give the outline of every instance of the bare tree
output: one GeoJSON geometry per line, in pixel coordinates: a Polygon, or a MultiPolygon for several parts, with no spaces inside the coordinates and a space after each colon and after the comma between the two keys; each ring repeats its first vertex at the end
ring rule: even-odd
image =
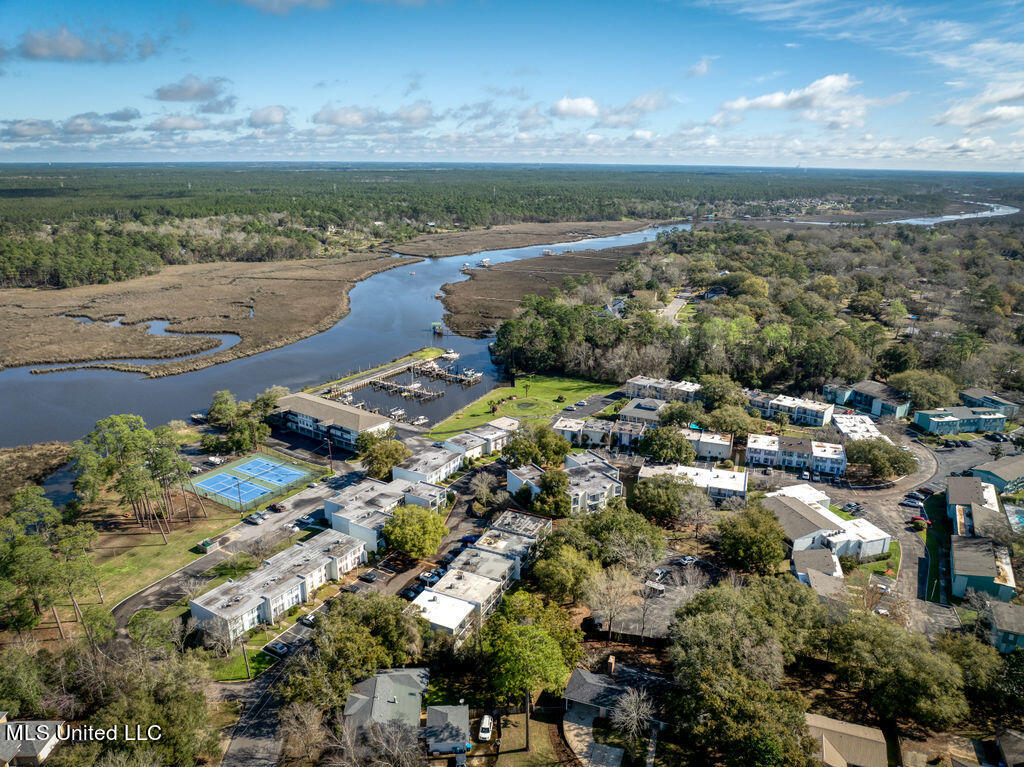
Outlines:
{"type": "Polygon", "coordinates": [[[334,727],[327,733],[323,747],[321,762],[322,767],[361,767],[370,761],[369,749],[363,739],[361,729],[350,720],[345,719],[340,726],[334,727]]]}
{"type": "Polygon", "coordinates": [[[181,583],[181,592],[184,597],[190,600],[194,599],[206,586],[210,580],[201,576],[190,576],[183,579],[181,583]]]}
{"type": "Polygon", "coordinates": [[[636,582],[627,569],[621,566],[613,566],[599,572],[589,580],[585,588],[586,601],[594,612],[598,613],[607,624],[609,639],[612,633],[614,622],[622,613],[625,608],[637,603],[636,582]]]}
{"type": "Polygon", "coordinates": [[[223,620],[210,620],[204,622],[202,626],[204,634],[204,641],[207,646],[220,652],[226,657],[230,653],[236,641],[232,636],[227,621],[223,620]]]}
{"type": "Polygon", "coordinates": [[[635,743],[649,730],[653,718],[654,708],[650,697],[645,690],[633,687],[628,687],[623,695],[621,695],[612,712],[611,719],[614,726],[628,738],[635,743]]]}
{"type": "Polygon", "coordinates": [[[486,471],[481,471],[474,476],[470,484],[471,491],[479,502],[484,505],[489,505],[492,499],[492,490],[496,483],[495,477],[486,471]]]}
{"type": "Polygon", "coordinates": [[[710,499],[704,491],[698,488],[693,488],[686,491],[681,500],[678,521],[681,526],[690,525],[694,526],[695,539],[699,538],[701,529],[712,522],[714,511],[710,499]]]}
{"type": "Polygon", "coordinates": [[[194,617],[190,616],[185,620],[177,620],[172,623],[171,627],[170,638],[179,653],[183,653],[187,644],[189,638],[194,632],[198,626],[198,622],[194,617]]]}
{"type": "Polygon", "coordinates": [[[286,758],[298,761],[315,760],[317,752],[323,747],[325,732],[323,724],[323,713],[319,707],[310,702],[296,701],[282,708],[279,717],[285,748],[286,758]]]}
{"type": "Polygon", "coordinates": [[[616,531],[610,537],[607,544],[607,550],[613,560],[621,563],[633,573],[644,573],[650,570],[660,561],[662,554],[655,546],[653,541],[647,536],[630,537],[616,531]]]}
{"type": "Polygon", "coordinates": [[[644,638],[646,630],[646,621],[649,613],[656,605],[656,600],[660,598],[664,598],[664,590],[649,582],[644,584],[638,592],[638,596],[640,601],[641,629],[640,638],[644,638]]]}
{"type": "Polygon", "coordinates": [[[385,723],[371,722],[365,729],[364,737],[372,755],[367,763],[373,767],[418,767],[422,764],[423,756],[419,744],[419,737],[417,729],[396,720],[385,723]]]}

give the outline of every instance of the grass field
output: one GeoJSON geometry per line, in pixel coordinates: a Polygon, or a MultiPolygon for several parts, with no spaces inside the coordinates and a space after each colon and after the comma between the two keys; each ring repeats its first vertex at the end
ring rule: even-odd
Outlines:
{"type": "Polygon", "coordinates": [[[428,434],[435,439],[444,439],[453,435],[482,425],[500,416],[547,421],[566,406],[586,397],[607,394],[619,388],[614,385],[562,377],[537,375],[518,379],[515,387],[501,387],[494,389],[436,426],[428,434]],[[489,402],[502,401],[492,413],[489,402]],[[560,395],[566,397],[562,403],[554,401],[560,395]]]}
{"type": "Polygon", "coordinates": [[[560,738],[556,716],[534,712],[530,722],[531,751],[525,752],[525,714],[516,714],[506,717],[503,722],[501,752],[496,762],[496,767],[554,767],[562,764],[551,743],[551,737],[560,738]]]}
{"type": "Polygon", "coordinates": [[[885,575],[890,568],[888,563],[892,560],[892,572],[893,576],[898,573],[901,559],[901,546],[898,541],[892,540],[890,546],[888,559],[884,559],[871,562],[864,563],[857,566],[857,570],[865,573],[869,576],[873,573],[879,575],[885,575]]]}
{"type": "MultiPolygon", "coordinates": [[[[224,682],[239,681],[248,679],[245,663],[240,652],[235,650],[227,658],[219,657],[212,658],[209,665],[213,681],[224,682]]],[[[261,650],[247,648],[246,653],[248,657],[251,674],[254,678],[277,662],[277,658],[261,650]]]]}
{"type": "Polygon", "coordinates": [[[835,514],[842,519],[847,520],[852,520],[856,518],[854,516],[844,511],[839,507],[834,505],[830,505],[830,510],[835,514]]]}
{"type": "Polygon", "coordinates": [[[945,511],[945,493],[930,496],[925,502],[925,516],[933,523],[925,530],[920,533],[925,541],[928,557],[928,578],[926,594],[926,600],[936,602],[940,602],[939,573],[939,563],[944,552],[948,551],[949,537],[946,526],[945,511]]]}

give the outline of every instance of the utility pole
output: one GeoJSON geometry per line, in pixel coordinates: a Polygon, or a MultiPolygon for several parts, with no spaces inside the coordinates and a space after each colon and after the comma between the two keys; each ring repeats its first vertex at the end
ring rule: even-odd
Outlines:
{"type": "Polygon", "coordinates": [[[327,445],[329,460],[329,467],[333,473],[333,466],[332,447],[331,442],[329,437],[325,439],[325,444],[327,445]]]}

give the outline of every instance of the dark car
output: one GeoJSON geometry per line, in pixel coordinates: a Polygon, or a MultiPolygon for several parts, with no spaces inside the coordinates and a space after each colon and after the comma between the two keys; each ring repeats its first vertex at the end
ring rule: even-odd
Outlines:
{"type": "Polygon", "coordinates": [[[287,643],[278,641],[266,646],[265,650],[268,652],[283,658],[289,654],[291,650],[291,646],[287,643]]]}
{"type": "Polygon", "coordinates": [[[452,564],[452,563],[456,557],[456,555],[450,552],[440,559],[440,564],[446,567],[452,564]]]}
{"type": "Polygon", "coordinates": [[[267,510],[274,512],[284,512],[285,508],[284,504],[280,503],[273,503],[267,506],[267,510]]]}
{"type": "Polygon", "coordinates": [[[317,620],[317,616],[312,614],[307,614],[300,617],[298,622],[303,625],[307,627],[311,628],[315,627],[317,620]]]}
{"type": "Polygon", "coordinates": [[[352,593],[359,593],[360,589],[358,584],[352,583],[354,584],[348,584],[342,587],[341,586],[341,591],[352,593]]]}
{"type": "Polygon", "coordinates": [[[923,486],[918,488],[917,492],[924,495],[929,496],[933,495],[938,491],[929,487],[923,486]]]}
{"type": "Polygon", "coordinates": [[[479,535],[474,535],[466,535],[459,539],[461,543],[470,544],[475,543],[479,539],[479,535]]]}
{"type": "Polygon", "coordinates": [[[414,600],[422,591],[422,587],[411,586],[402,590],[399,594],[400,597],[405,600],[410,601],[414,600]]]}
{"type": "Polygon", "coordinates": [[[366,583],[372,583],[376,581],[378,576],[372,572],[366,572],[358,575],[358,580],[362,581],[366,583]]]}

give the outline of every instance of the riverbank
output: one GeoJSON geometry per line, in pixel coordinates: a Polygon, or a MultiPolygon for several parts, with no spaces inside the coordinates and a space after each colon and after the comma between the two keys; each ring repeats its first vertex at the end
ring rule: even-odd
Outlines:
{"type": "Polygon", "coordinates": [[[55,290],[8,289],[0,291],[0,365],[10,367],[61,363],[138,373],[153,378],[189,372],[281,347],[329,329],[349,312],[349,292],[355,284],[380,272],[419,261],[415,258],[397,258],[365,253],[362,258],[304,260],[262,263],[224,262],[168,267],[154,275],[120,283],[55,290]],[[169,359],[216,348],[216,339],[147,334],[144,322],[157,319],[169,321],[167,331],[188,334],[235,334],[243,339],[231,348],[187,359],[169,359]],[[121,325],[80,322],[67,315],[82,316],[99,321],[122,315],[121,325]],[[169,360],[148,365],[135,360],[169,360]]]}
{"type": "Polygon", "coordinates": [[[27,486],[40,483],[67,462],[70,454],[71,446],[66,442],[55,441],[0,449],[0,516],[5,515],[10,507],[10,499],[19,490],[27,486]]]}
{"type": "Polygon", "coordinates": [[[472,254],[487,250],[507,249],[549,244],[575,242],[586,239],[640,231],[655,226],[671,225],[682,221],[620,220],[619,221],[527,223],[495,226],[487,229],[422,235],[392,248],[396,254],[427,257],[447,257],[472,254]]]}
{"type": "Polygon", "coordinates": [[[600,279],[611,275],[621,261],[642,255],[649,248],[649,242],[598,250],[581,250],[505,263],[488,268],[469,270],[469,279],[445,284],[442,288],[446,325],[460,335],[479,338],[494,330],[503,321],[513,316],[523,297],[529,294],[548,295],[563,285],[565,281],[589,273],[600,279]]]}

